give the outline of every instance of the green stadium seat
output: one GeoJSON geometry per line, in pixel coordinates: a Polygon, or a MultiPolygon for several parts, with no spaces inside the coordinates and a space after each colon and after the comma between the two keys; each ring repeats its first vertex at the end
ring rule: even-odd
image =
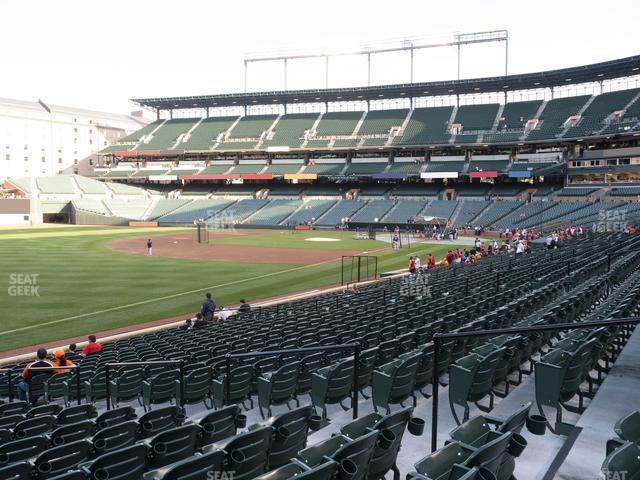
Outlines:
{"type": "Polygon", "coordinates": [[[185,417],[183,410],[176,406],[170,406],[152,410],[147,412],[139,418],[138,423],[140,428],[139,433],[140,438],[148,438],[168,429],[175,428],[183,424],[185,417]]]}
{"type": "Polygon", "coordinates": [[[124,407],[115,408],[106,411],[99,415],[95,420],[98,430],[117,425],[137,418],[137,415],[133,407],[129,406],[122,406],[124,407]]]}
{"type": "MultiPolygon", "coordinates": [[[[244,402],[249,401],[252,409],[253,407],[253,402],[251,395],[253,372],[253,367],[249,365],[238,366],[233,367],[230,372],[231,377],[229,382],[230,386],[229,399],[231,403],[242,403],[245,408],[244,402]]],[[[220,408],[226,402],[226,374],[221,374],[218,379],[213,379],[211,386],[213,402],[216,408],[220,408]]]]}
{"type": "Polygon", "coordinates": [[[204,448],[202,453],[208,453],[222,448],[226,453],[225,471],[232,472],[235,480],[249,480],[266,472],[268,465],[269,457],[269,453],[273,431],[271,427],[261,427],[251,431],[237,435],[225,443],[217,445],[211,445],[204,448]]]}
{"type": "Polygon", "coordinates": [[[240,414],[240,407],[236,405],[230,405],[215,411],[208,413],[202,418],[198,422],[202,430],[200,441],[201,447],[236,435],[238,418],[240,414]]]}
{"type": "Polygon", "coordinates": [[[151,405],[155,403],[162,403],[170,401],[175,397],[176,388],[175,383],[178,378],[177,371],[172,370],[159,373],[142,381],[142,394],[143,406],[145,410],[151,409],[151,405]]]}
{"type": "Polygon", "coordinates": [[[354,441],[373,430],[379,431],[381,436],[385,436],[391,440],[390,445],[381,445],[378,443],[375,448],[369,466],[368,478],[384,478],[388,471],[392,470],[394,474],[394,479],[398,480],[400,477],[400,472],[396,464],[397,455],[400,449],[403,435],[408,424],[411,420],[413,408],[407,407],[394,413],[383,416],[376,413],[372,413],[347,424],[341,428],[340,433],[354,441]]]}
{"type": "MultiPolygon", "coordinates": [[[[16,424],[13,430],[13,436],[16,439],[20,439],[33,436],[41,435],[52,431],[56,422],[56,417],[52,415],[39,415],[39,416],[28,418],[16,424]]],[[[10,440],[6,439],[0,443],[4,443],[10,440]]]]}
{"type": "Polygon", "coordinates": [[[97,414],[96,408],[94,404],[84,404],[82,405],[78,405],[65,408],[57,415],[57,425],[65,425],[95,418],[97,414]]]}
{"type": "Polygon", "coordinates": [[[92,446],[94,454],[98,456],[103,454],[133,445],[137,439],[139,427],[137,422],[133,420],[123,422],[114,424],[105,428],[100,429],[92,438],[92,446]]]}
{"type": "Polygon", "coordinates": [[[5,467],[0,467],[0,478],[9,479],[23,479],[27,480],[32,478],[31,474],[33,469],[31,463],[26,461],[17,462],[5,467]]]}
{"type": "Polygon", "coordinates": [[[269,469],[277,468],[288,463],[298,452],[306,447],[309,430],[314,412],[312,406],[304,406],[278,416],[270,418],[255,427],[268,426],[274,430],[269,456],[269,469]]]}
{"type": "Polygon", "coordinates": [[[51,444],[55,446],[65,445],[71,443],[93,436],[96,430],[95,422],[91,420],[85,420],[60,426],[51,433],[49,437],[51,444]]]}
{"type": "Polygon", "coordinates": [[[225,451],[215,449],[204,454],[199,455],[177,462],[162,469],[158,469],[144,474],[144,480],[210,480],[215,478],[223,472],[223,466],[225,458],[225,451]]]}
{"type": "Polygon", "coordinates": [[[5,416],[0,417],[0,429],[13,429],[19,423],[25,420],[26,417],[24,415],[16,414],[3,415],[5,416]]]}
{"type": "Polygon", "coordinates": [[[341,403],[352,395],[353,385],[353,375],[354,363],[352,358],[339,361],[333,365],[322,368],[313,373],[312,378],[312,384],[311,397],[314,408],[322,410],[322,417],[323,421],[327,420],[326,404],[332,404],[339,403],[344,410],[349,410],[341,403]]]}
{"type": "Polygon", "coordinates": [[[88,465],[83,468],[88,478],[97,480],[104,479],[131,480],[138,480],[142,478],[147,466],[147,457],[149,450],[147,446],[143,444],[138,444],[101,455],[88,465]]]}
{"type": "Polygon", "coordinates": [[[367,433],[352,441],[344,435],[337,435],[300,451],[295,460],[307,468],[321,465],[327,461],[332,460],[338,463],[338,478],[349,478],[353,480],[359,480],[367,478],[373,454],[378,443],[380,432],[375,430],[367,433]]]}
{"type": "Polygon", "coordinates": [[[201,430],[197,424],[191,423],[186,424],[176,428],[169,429],[157,434],[147,441],[149,447],[148,464],[149,468],[156,469],[183,460],[195,454],[201,430]]]}
{"type": "Polygon", "coordinates": [[[575,350],[571,352],[560,349],[556,349],[543,356],[535,365],[535,380],[536,400],[539,412],[544,417],[544,406],[550,407],[556,411],[555,426],[551,430],[555,433],[566,434],[572,430],[572,426],[562,421],[562,411],[563,407],[581,414],[584,409],[582,403],[583,396],[580,387],[591,367],[590,362],[593,348],[597,342],[595,338],[580,344],[575,350]],[[566,403],[577,394],[579,396],[580,402],[577,409],[570,406],[566,403]]]}
{"type": "Polygon", "coordinates": [[[183,407],[186,405],[203,402],[206,408],[210,409],[213,408],[212,391],[212,374],[211,369],[207,367],[195,369],[185,375],[183,385],[180,384],[180,380],[175,381],[176,397],[178,406],[183,407]]]}
{"type": "Polygon", "coordinates": [[[0,466],[3,467],[16,462],[24,461],[37,456],[51,447],[46,436],[42,435],[37,436],[32,436],[9,442],[0,445],[0,466]]]}
{"type": "Polygon", "coordinates": [[[89,461],[91,454],[91,443],[85,439],[79,441],[70,443],[48,449],[38,455],[34,462],[35,478],[40,479],[48,479],[64,473],[76,468],[79,464],[89,461]]]}
{"type": "Polygon", "coordinates": [[[303,480],[330,480],[334,478],[337,468],[337,463],[333,461],[328,461],[318,466],[310,469],[307,469],[295,463],[290,463],[269,472],[256,478],[255,480],[288,480],[293,478],[303,480]]]}
{"type": "Polygon", "coordinates": [[[299,402],[296,395],[296,390],[300,366],[299,362],[292,362],[284,365],[272,372],[264,374],[258,377],[257,381],[258,391],[258,405],[262,418],[266,418],[263,410],[266,410],[268,416],[272,416],[271,406],[286,404],[290,409],[289,402],[295,400],[299,407],[299,402]]]}
{"type": "Polygon", "coordinates": [[[408,353],[402,355],[396,360],[381,366],[374,370],[372,378],[372,397],[374,410],[377,414],[378,408],[384,408],[389,415],[391,404],[399,404],[403,406],[403,402],[412,397],[414,408],[416,405],[416,398],[413,391],[415,382],[415,377],[420,361],[421,353],[408,353]]]}
{"type": "Polygon", "coordinates": [[[632,442],[625,443],[608,454],[603,463],[601,469],[603,478],[614,478],[637,479],[640,474],[640,446],[632,442]]]}

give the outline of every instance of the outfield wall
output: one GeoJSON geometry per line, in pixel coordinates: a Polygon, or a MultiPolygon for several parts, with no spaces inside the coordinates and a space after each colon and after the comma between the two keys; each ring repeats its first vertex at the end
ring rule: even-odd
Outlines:
{"type": "Polygon", "coordinates": [[[11,225],[29,225],[31,222],[31,211],[30,213],[31,204],[29,199],[0,199],[0,225],[10,226],[11,225]]]}

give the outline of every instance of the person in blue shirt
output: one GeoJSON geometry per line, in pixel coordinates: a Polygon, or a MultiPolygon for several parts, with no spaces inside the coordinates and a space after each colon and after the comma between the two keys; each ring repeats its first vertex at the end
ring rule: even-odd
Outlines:
{"type": "Polygon", "coordinates": [[[201,314],[205,321],[212,321],[216,307],[215,301],[212,298],[211,293],[207,293],[205,297],[206,297],[202,305],[201,310],[201,314]]]}

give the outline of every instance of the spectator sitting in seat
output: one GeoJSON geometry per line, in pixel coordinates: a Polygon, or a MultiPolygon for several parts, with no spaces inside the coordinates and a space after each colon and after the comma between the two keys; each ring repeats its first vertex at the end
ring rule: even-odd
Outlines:
{"type": "Polygon", "coordinates": [[[99,353],[102,351],[102,346],[98,343],[95,335],[89,335],[88,338],[89,343],[85,346],[81,354],[86,357],[92,354],[99,353]]]}
{"type": "Polygon", "coordinates": [[[224,306],[221,306],[221,308],[217,315],[219,321],[223,321],[230,317],[233,313],[232,311],[228,309],[224,306]]]}
{"type": "Polygon", "coordinates": [[[228,318],[232,315],[233,315],[233,312],[223,305],[218,313],[218,320],[221,322],[225,321],[228,318]]]}
{"type": "MultiPolygon", "coordinates": [[[[44,348],[39,348],[36,354],[37,360],[27,365],[22,372],[22,379],[16,387],[18,399],[23,401],[27,401],[26,393],[27,387],[27,383],[31,377],[31,369],[34,368],[53,367],[53,364],[47,360],[47,350],[44,348]]],[[[37,402],[37,397],[30,398],[30,400],[33,405],[37,402]]],[[[41,371],[33,371],[34,374],[43,372],[41,371]]],[[[53,374],[53,371],[49,372],[53,374]]]]}
{"type": "Polygon", "coordinates": [[[251,306],[244,300],[246,299],[241,299],[240,302],[240,306],[239,304],[238,311],[241,313],[246,313],[250,311],[251,311],[251,306]]]}
{"type": "MultiPolygon", "coordinates": [[[[57,359],[52,363],[56,367],[72,367],[76,365],[71,361],[66,358],[65,352],[63,349],[59,349],[54,352],[54,357],[57,359]]],[[[53,373],[65,373],[71,370],[67,368],[57,368],[53,370],[53,373]]]]}

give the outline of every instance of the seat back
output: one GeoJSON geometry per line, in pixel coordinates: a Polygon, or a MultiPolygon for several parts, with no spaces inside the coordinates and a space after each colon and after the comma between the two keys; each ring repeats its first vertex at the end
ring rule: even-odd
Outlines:
{"type": "Polygon", "coordinates": [[[225,455],[223,450],[213,450],[204,454],[183,460],[172,465],[162,476],[162,480],[211,480],[219,477],[219,473],[223,471],[223,466],[225,455]]]}
{"type": "Polygon", "coordinates": [[[138,416],[132,406],[125,406],[123,407],[115,408],[104,412],[95,419],[98,430],[106,428],[135,419],[138,416]]]}
{"type": "Polygon", "coordinates": [[[171,406],[149,411],[140,417],[138,422],[139,426],[139,436],[142,438],[146,438],[154,435],[168,429],[178,427],[184,422],[185,418],[184,414],[180,408],[176,406],[171,406]]]}
{"type": "Polygon", "coordinates": [[[137,480],[142,478],[146,469],[146,465],[148,450],[147,446],[143,444],[137,444],[101,455],[90,465],[89,469],[92,479],[127,480],[137,480]]]}
{"type": "Polygon", "coordinates": [[[302,394],[307,393],[311,390],[312,380],[312,374],[323,366],[323,353],[314,353],[301,359],[300,364],[300,370],[298,378],[297,394],[302,394]]]}
{"type": "Polygon", "coordinates": [[[15,462],[23,461],[36,456],[45,451],[50,447],[47,439],[44,435],[39,435],[13,441],[0,445],[0,466],[5,466],[15,462]]]}
{"type": "Polygon", "coordinates": [[[176,391],[175,382],[178,378],[178,373],[174,370],[170,370],[161,372],[144,381],[142,385],[143,396],[144,402],[147,406],[152,403],[160,403],[168,401],[174,397],[176,391]]]}
{"type": "Polygon", "coordinates": [[[153,468],[158,468],[182,460],[191,456],[195,453],[201,429],[197,424],[190,423],[179,427],[164,431],[154,436],[150,441],[149,467],[153,468]]]}
{"type": "Polygon", "coordinates": [[[355,464],[357,469],[355,474],[350,476],[350,480],[355,480],[367,478],[370,464],[378,439],[380,431],[376,430],[346,444],[337,450],[331,457],[335,461],[339,464],[339,471],[342,472],[342,466],[341,462],[346,459],[350,460],[355,464]]]}
{"type": "Polygon", "coordinates": [[[628,478],[633,479],[637,478],[640,471],[640,447],[632,442],[628,442],[616,449],[607,456],[604,461],[601,468],[604,478],[628,478]]]}
{"type": "Polygon", "coordinates": [[[96,455],[101,455],[119,449],[133,445],[136,441],[138,432],[138,422],[131,420],[122,423],[118,423],[100,430],[93,436],[92,440],[93,450],[96,455]]]}
{"type": "Polygon", "coordinates": [[[469,457],[465,463],[466,466],[472,467],[476,466],[487,470],[496,475],[497,475],[501,465],[512,435],[512,433],[509,432],[495,435],[496,438],[486,443],[474,451],[469,457]]]}
{"type": "Polygon", "coordinates": [[[635,411],[619,419],[614,426],[614,430],[620,439],[638,444],[640,441],[640,411],[635,411]]]}
{"type": "Polygon", "coordinates": [[[57,419],[52,415],[41,415],[32,418],[28,418],[16,424],[13,430],[13,434],[16,439],[20,439],[32,436],[39,435],[49,432],[53,429],[57,419]]]}
{"type": "Polygon", "coordinates": [[[92,404],[84,404],[65,408],[57,415],[57,425],[65,425],[95,418],[97,414],[96,407],[92,404]]]}
{"type": "Polygon", "coordinates": [[[303,469],[302,467],[294,463],[289,463],[281,467],[255,478],[255,480],[288,480],[294,478],[297,480],[330,480],[334,477],[337,467],[337,463],[333,461],[329,461],[308,470],[303,469]]]}
{"type": "Polygon", "coordinates": [[[295,394],[297,384],[298,374],[300,366],[299,362],[292,362],[282,366],[274,372],[270,378],[271,388],[270,403],[273,404],[283,403],[291,399],[295,394]]]}
{"type": "Polygon", "coordinates": [[[232,405],[209,413],[199,421],[202,432],[200,439],[200,446],[204,446],[235,435],[237,429],[236,422],[236,418],[240,413],[240,407],[236,405],[232,405]]]}
{"type": "Polygon", "coordinates": [[[265,472],[268,464],[269,451],[271,446],[272,432],[271,427],[262,427],[252,431],[238,435],[226,444],[225,449],[228,453],[227,462],[228,464],[227,469],[234,472],[234,480],[245,480],[253,478],[265,472]]]}
{"type": "Polygon", "coordinates": [[[142,368],[122,368],[118,373],[116,377],[111,384],[111,395],[117,403],[122,400],[129,400],[140,396],[142,392],[142,383],[144,379],[144,372],[142,368]]]}
{"type": "Polygon", "coordinates": [[[309,428],[308,422],[310,417],[314,414],[312,406],[304,406],[278,416],[269,419],[260,425],[270,425],[274,430],[269,457],[269,469],[276,468],[289,462],[290,459],[295,457],[297,452],[306,447],[309,428]]]}
{"type": "Polygon", "coordinates": [[[88,420],[84,420],[79,422],[60,426],[53,431],[50,437],[51,444],[55,446],[63,445],[83,439],[91,436],[95,433],[96,427],[95,422],[88,420]]]}
{"type": "Polygon", "coordinates": [[[34,462],[34,466],[37,473],[35,478],[42,479],[48,479],[56,476],[75,468],[81,463],[89,460],[91,453],[91,443],[85,440],[75,442],[48,449],[39,455],[34,462]]]}
{"type": "Polygon", "coordinates": [[[204,367],[193,370],[184,377],[183,394],[185,404],[193,404],[198,403],[210,396],[211,392],[212,373],[210,367],[204,367]]]}

